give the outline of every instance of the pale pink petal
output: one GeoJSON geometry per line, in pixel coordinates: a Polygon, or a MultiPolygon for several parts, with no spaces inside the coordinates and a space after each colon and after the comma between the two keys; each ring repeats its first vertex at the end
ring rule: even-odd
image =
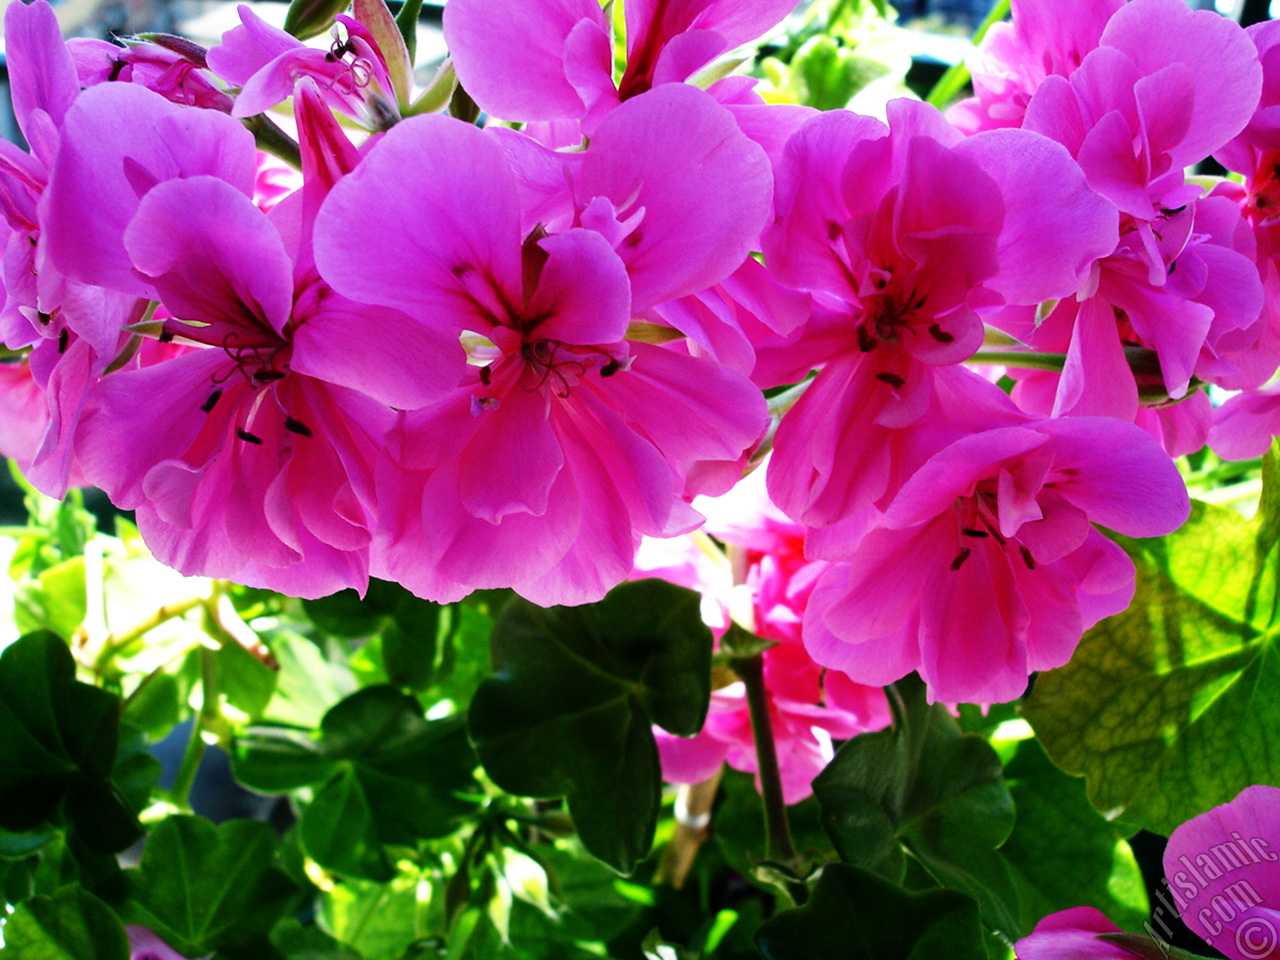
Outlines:
{"type": "Polygon", "coordinates": [[[341,294],[361,302],[393,307],[457,335],[467,328],[484,334],[509,305],[522,302],[519,221],[515,179],[498,144],[475,127],[452,118],[435,115],[411,118],[396,125],[371,150],[362,162],[332,188],[315,221],[315,257],[321,276],[341,294]]]}
{"type": "MultiPolygon", "coordinates": [[[[495,115],[509,120],[551,120],[584,115],[584,104],[565,74],[564,52],[567,39],[576,26],[584,20],[601,35],[608,37],[608,26],[597,0],[458,0],[447,6],[443,20],[445,37],[461,84],[482,108],[495,115]]],[[[606,43],[605,57],[594,65],[607,79],[611,68],[606,43]]]]}
{"type": "Polygon", "coordinates": [[[577,189],[583,198],[607,197],[621,214],[643,210],[641,224],[623,240],[619,251],[631,279],[633,310],[639,312],[654,304],[698,291],[733,274],[754,247],[769,212],[773,187],[771,167],[762,149],[740,132],[731,114],[702,91],[684,84],[669,84],[620,105],[599,127],[583,162],[577,189]]]}
{"type": "Polygon", "coordinates": [[[177,318],[209,324],[212,330],[199,332],[201,339],[215,344],[232,335],[242,344],[247,328],[258,325],[283,333],[293,304],[293,267],[279,234],[250,198],[226,182],[206,175],[160,183],[143,197],[123,236],[124,246],[137,272],[155,287],[166,306],[177,318]]]}
{"type": "Polygon", "coordinates": [[[219,112],[181,107],[135,84],[107,84],[84,91],[66,114],[62,143],[45,200],[47,207],[43,237],[54,265],[71,278],[141,296],[155,297],[149,285],[136,277],[123,245],[123,235],[143,196],[159,182],[205,174],[224,180],[247,197],[252,195],[256,159],[252,135],[239,122],[219,112]]]}

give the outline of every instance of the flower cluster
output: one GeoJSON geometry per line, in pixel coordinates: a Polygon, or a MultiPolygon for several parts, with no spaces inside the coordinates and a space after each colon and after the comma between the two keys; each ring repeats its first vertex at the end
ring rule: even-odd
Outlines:
{"type": "Polygon", "coordinates": [[[828,669],[826,701],[806,687],[807,705],[826,710],[835,673],[878,686],[919,670],[935,700],[989,702],[1020,696],[1031,672],[1066,663],[1085,628],[1129,604],[1134,566],[1095,523],[1135,538],[1170,533],[1188,516],[1188,496],[1171,458],[1213,441],[1245,455],[1270,439],[1275,400],[1262,389],[1280,361],[1277,130],[1272,29],[1250,31],[1174,0],[1105,1],[1064,9],[1028,0],[974,52],[974,96],[945,114],[914,100],[891,102],[885,119],[770,104],[716,61],[785,17],[792,0],[628,0],[624,56],[615,71],[614,22],[595,0],[450,0],[443,25],[458,80],[490,120],[483,128],[431,110],[440,98],[414,90],[408,53],[384,4],[359,0],[327,50],[309,48],[242,8],[242,23],[209,52],[172,37],[121,47],[62,41],[46,4],[10,5],[5,21],[16,114],[32,152],[0,146],[6,224],[0,340],[21,360],[0,370],[12,417],[0,440],[46,492],[92,482],[132,511],[156,556],[186,573],[225,577],[309,598],[387,577],[434,601],[505,586],[540,604],[591,603],[631,573],[643,538],[677,538],[704,523],[693,498],[725,493],[771,449],[767,492],[797,530],[796,563],[767,589],[804,596],[791,610],[804,634],[780,644],[828,669]],[[289,140],[264,114],[291,100],[302,182],[288,193],[255,144],[289,140]],[[1195,180],[1186,170],[1214,154],[1244,182],[1195,180]],[[1243,391],[1215,415],[1202,385],[1243,391]],[[783,414],[764,392],[790,385],[800,398],[783,414]]]}

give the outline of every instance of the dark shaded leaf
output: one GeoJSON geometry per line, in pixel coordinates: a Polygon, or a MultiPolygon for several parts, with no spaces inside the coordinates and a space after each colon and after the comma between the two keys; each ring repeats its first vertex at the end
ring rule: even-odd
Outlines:
{"type": "Polygon", "coordinates": [[[620,585],[598,604],[544,609],[521,599],[510,602],[497,620],[490,645],[497,674],[482,683],[472,703],[469,718],[471,735],[487,772],[500,787],[518,795],[541,797],[565,796],[582,841],[593,854],[620,871],[629,872],[651,847],[661,790],[661,771],[650,723],[687,737],[700,731],[709,702],[711,637],[700,617],[698,594],[657,579],[620,585]]]}
{"type": "Polygon", "coordinates": [[[987,960],[978,908],[970,898],[946,889],[913,894],[869,872],[836,864],[826,867],[807,905],[786,911],[764,924],[756,934],[756,943],[766,960],[814,960],[820,958],[859,960],[987,960]]]}

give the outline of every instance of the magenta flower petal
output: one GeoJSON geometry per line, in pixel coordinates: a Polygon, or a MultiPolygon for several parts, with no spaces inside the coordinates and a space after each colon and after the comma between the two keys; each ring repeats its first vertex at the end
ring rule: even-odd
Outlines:
{"type": "Polygon", "coordinates": [[[604,237],[590,230],[574,229],[539,241],[538,245],[547,256],[536,287],[527,301],[527,309],[532,315],[548,317],[537,328],[540,336],[568,343],[587,345],[614,343],[623,340],[631,315],[631,301],[626,269],[604,237]]]}
{"type": "Polygon", "coordinates": [[[519,213],[515,180],[497,143],[469,124],[443,116],[421,116],[399,123],[374,146],[361,164],[334,186],[316,218],[315,261],[322,277],[339,292],[359,302],[395,307],[430,324],[436,317],[456,335],[469,328],[484,334],[491,325],[485,311],[502,313],[521,296],[519,213]],[[408,176],[405,171],[422,171],[422,175],[408,176]]]}
{"type": "Polygon", "coordinates": [[[620,219],[634,212],[644,216],[617,248],[631,280],[634,313],[660,302],[691,294],[732,275],[755,246],[770,211],[773,187],[771,167],[763,150],[740,132],[731,114],[701,90],[682,84],[668,84],[623,104],[602,122],[585,156],[576,188],[581,197],[608,197],[620,219]]]}
{"type": "Polygon", "coordinates": [[[45,198],[47,213],[44,238],[53,264],[72,279],[141,296],[155,297],[149,285],[136,277],[122,240],[143,196],[159,182],[205,174],[224,180],[247,197],[252,195],[255,166],[254,138],[239,122],[220,112],[181,107],[135,84],[108,84],[85,90],[66,114],[62,143],[45,198]],[[84,217],[85,210],[94,210],[93,217],[84,217]]]}
{"type": "Polygon", "coordinates": [[[994,131],[974,136],[956,148],[958,154],[971,158],[996,181],[1004,198],[1005,216],[999,243],[1000,274],[987,284],[1011,304],[1035,304],[1079,291],[1089,276],[1093,262],[1113,252],[1118,239],[1118,210],[1087,186],[1083,172],[1062,145],[1025,131],[994,131]]]}
{"type": "Polygon", "coordinates": [[[1232,960],[1251,960],[1274,955],[1280,934],[1280,849],[1280,789],[1263,785],[1247,787],[1236,798],[1184,823],[1172,833],[1164,854],[1164,871],[1171,893],[1178,898],[1183,921],[1197,934],[1232,960]]]}
{"type": "Polygon", "coordinates": [[[1039,922],[1031,934],[1017,942],[1014,949],[1018,960],[1131,960],[1139,955],[1099,938],[1099,934],[1112,934],[1122,932],[1099,911],[1091,907],[1078,907],[1052,914],[1039,922]]]}
{"type": "Polygon", "coordinates": [[[302,48],[301,42],[285,31],[271,25],[258,16],[248,4],[241,4],[236,8],[242,24],[223,34],[222,43],[208,50],[207,61],[211,69],[221,78],[231,84],[242,85],[264,66],[278,56],[302,48]]]}
{"type": "Polygon", "coordinates": [[[279,234],[251,199],[226,182],[206,175],[160,183],[142,198],[122,240],[135,269],[155,286],[167,308],[177,317],[210,325],[214,329],[201,331],[200,340],[214,344],[231,335],[233,344],[243,345],[246,324],[259,324],[282,334],[293,305],[292,265],[279,234]]]}
{"type": "MultiPolygon", "coordinates": [[[[10,3],[5,10],[4,32],[14,117],[28,139],[32,140],[32,115],[36,110],[45,113],[55,128],[60,127],[66,113],[79,92],[78,78],[55,15],[50,5],[42,0],[31,4],[10,3]]],[[[52,161],[52,154],[42,157],[47,162],[52,161]]]]}
{"type": "Polygon", "coordinates": [[[1176,0],[1134,0],[1120,8],[1109,21],[1099,43],[1123,51],[1144,75],[1153,74],[1171,64],[1183,64],[1193,77],[1195,93],[1185,133],[1172,152],[1174,165],[1179,168],[1204,158],[1241,131],[1251,117],[1261,94],[1262,72],[1254,45],[1236,23],[1209,10],[1193,11],[1176,0]]]}
{"type": "MultiPolygon", "coordinates": [[[[444,34],[462,85],[485,110],[508,120],[550,120],[582,116],[586,109],[576,89],[566,76],[565,47],[570,35],[583,21],[606,41],[610,30],[597,0],[458,0],[447,7],[443,19],[444,34]]],[[[608,81],[612,69],[607,42],[603,46],[603,57],[591,65],[608,81]]]]}

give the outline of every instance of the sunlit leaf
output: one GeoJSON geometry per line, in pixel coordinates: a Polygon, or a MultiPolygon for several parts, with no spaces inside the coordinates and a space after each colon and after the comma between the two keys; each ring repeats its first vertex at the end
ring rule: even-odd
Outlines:
{"type": "Polygon", "coordinates": [[[4,926],[4,955],[18,960],[129,960],[130,950],[124,926],[107,905],[83,889],[68,886],[51,896],[36,897],[20,904],[4,926]]]}
{"type": "Polygon", "coordinates": [[[1280,464],[1274,452],[1265,459],[1263,497],[1255,518],[1247,520],[1224,508],[1194,502],[1190,520],[1175,534],[1156,540],[1121,540],[1137,565],[1137,590],[1131,608],[1088,631],[1068,665],[1039,676],[1023,711],[1056,764],[1087,779],[1090,801],[1107,816],[1166,835],[1186,820],[1230,799],[1251,784],[1280,785],[1280,755],[1272,746],[1275,729],[1280,728],[1280,616],[1277,572],[1280,566],[1280,464]]]}

